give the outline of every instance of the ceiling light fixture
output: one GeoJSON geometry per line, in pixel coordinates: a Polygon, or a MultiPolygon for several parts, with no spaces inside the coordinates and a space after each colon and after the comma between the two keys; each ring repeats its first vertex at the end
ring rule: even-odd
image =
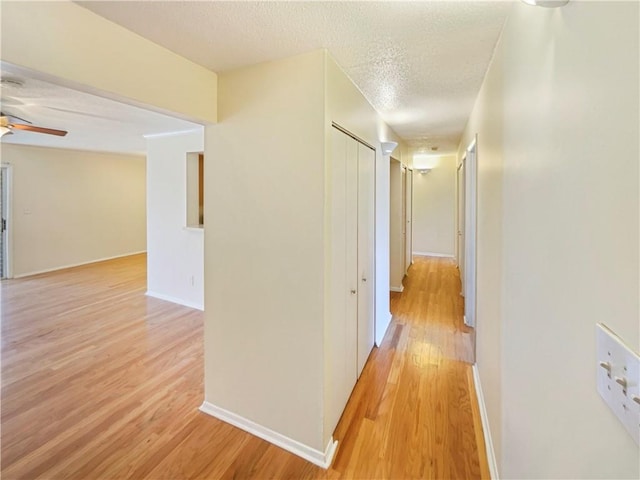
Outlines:
{"type": "Polygon", "coordinates": [[[396,142],[391,141],[389,142],[381,142],[381,147],[383,155],[390,155],[395,149],[398,145],[398,143],[396,142]]]}
{"type": "Polygon", "coordinates": [[[0,137],[4,136],[6,134],[11,132],[11,129],[7,127],[3,126],[0,126],[0,137]]]}
{"type": "Polygon", "coordinates": [[[569,3],[569,0],[520,0],[524,3],[533,6],[538,6],[542,7],[551,8],[561,7],[569,3]]]}

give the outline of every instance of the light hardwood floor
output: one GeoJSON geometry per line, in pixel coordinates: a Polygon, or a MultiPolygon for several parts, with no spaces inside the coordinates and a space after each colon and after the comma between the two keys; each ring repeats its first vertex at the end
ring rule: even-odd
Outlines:
{"type": "Polygon", "coordinates": [[[417,258],[405,282],[405,293],[391,295],[394,320],[380,348],[374,350],[334,435],[341,442],[331,470],[325,471],[281,449],[198,411],[203,392],[203,313],[145,296],[146,267],[144,254],[27,278],[2,282],[2,337],[1,444],[2,478],[92,479],[105,478],[159,479],[296,478],[350,479],[355,478],[489,478],[470,370],[472,335],[462,324],[458,273],[449,260],[417,258]]]}

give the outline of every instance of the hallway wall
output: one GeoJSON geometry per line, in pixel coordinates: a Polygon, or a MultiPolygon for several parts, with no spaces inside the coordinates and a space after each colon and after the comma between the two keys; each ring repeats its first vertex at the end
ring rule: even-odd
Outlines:
{"type": "Polygon", "coordinates": [[[561,9],[534,8],[515,2],[460,147],[461,151],[478,132],[479,187],[478,252],[478,330],[477,359],[502,478],[636,478],[640,477],[639,449],[596,393],[595,323],[604,321],[633,348],[640,348],[638,260],[639,228],[639,39],[639,3],[595,3],[573,2],[561,9]]]}
{"type": "Polygon", "coordinates": [[[456,184],[456,170],[457,164],[455,155],[445,155],[439,157],[436,166],[426,174],[422,174],[414,170],[413,179],[413,254],[418,255],[455,256],[456,184]]]}

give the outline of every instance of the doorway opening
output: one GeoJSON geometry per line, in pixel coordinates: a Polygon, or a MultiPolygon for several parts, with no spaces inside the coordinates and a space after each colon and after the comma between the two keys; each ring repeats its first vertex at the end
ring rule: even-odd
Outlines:
{"type": "Polygon", "coordinates": [[[400,293],[404,290],[403,281],[413,260],[412,227],[413,171],[391,156],[390,161],[390,241],[389,245],[390,251],[390,291],[400,293]]]}
{"type": "Polygon", "coordinates": [[[477,137],[470,143],[458,168],[457,175],[458,207],[457,215],[458,219],[457,226],[457,243],[456,254],[461,280],[461,294],[464,298],[464,323],[470,327],[475,327],[476,323],[476,252],[477,230],[477,137]]]}
{"type": "Polygon", "coordinates": [[[10,223],[10,199],[11,177],[11,167],[8,165],[2,165],[0,169],[0,259],[0,279],[11,278],[11,273],[10,244],[10,237],[9,233],[10,223]]]}

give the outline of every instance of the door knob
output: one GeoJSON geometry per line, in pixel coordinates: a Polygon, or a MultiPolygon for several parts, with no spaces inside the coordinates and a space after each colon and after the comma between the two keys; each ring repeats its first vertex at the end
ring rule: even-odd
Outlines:
{"type": "Polygon", "coordinates": [[[362,282],[367,282],[367,278],[363,277],[362,280],[362,282]]]}

